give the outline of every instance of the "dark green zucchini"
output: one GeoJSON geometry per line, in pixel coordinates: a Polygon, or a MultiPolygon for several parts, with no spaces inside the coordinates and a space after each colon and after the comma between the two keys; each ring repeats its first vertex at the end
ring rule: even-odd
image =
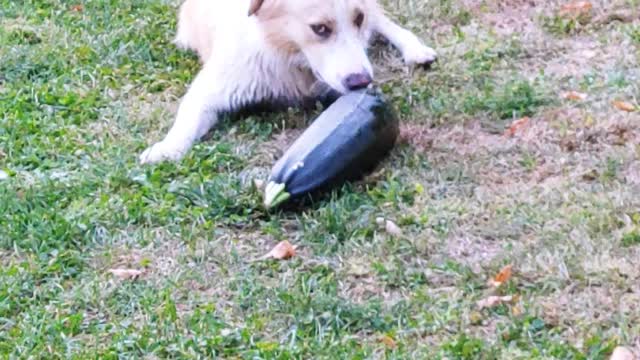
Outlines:
{"type": "Polygon", "coordinates": [[[273,167],[266,187],[264,202],[267,208],[279,205],[289,199],[299,198],[318,191],[326,190],[347,181],[357,180],[373,170],[394,146],[399,131],[397,118],[376,88],[370,88],[348,93],[340,97],[315,119],[309,127],[286,151],[273,167]]]}

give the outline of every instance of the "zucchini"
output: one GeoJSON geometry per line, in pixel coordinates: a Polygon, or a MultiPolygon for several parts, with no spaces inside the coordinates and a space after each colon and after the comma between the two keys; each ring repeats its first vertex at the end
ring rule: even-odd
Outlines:
{"type": "Polygon", "coordinates": [[[373,170],[394,146],[399,131],[397,116],[384,101],[380,92],[374,87],[348,93],[336,99],[327,109],[323,111],[303,133],[285,152],[273,167],[265,190],[264,203],[267,208],[274,207],[286,201],[331,188],[343,182],[357,180],[373,170]]]}

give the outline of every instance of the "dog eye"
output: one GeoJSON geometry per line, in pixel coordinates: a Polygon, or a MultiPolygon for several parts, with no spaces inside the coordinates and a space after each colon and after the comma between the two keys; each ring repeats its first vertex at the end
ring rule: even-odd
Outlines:
{"type": "Polygon", "coordinates": [[[327,26],[323,24],[314,24],[316,25],[311,25],[311,29],[315,32],[314,33],[321,37],[326,38],[330,36],[332,32],[332,30],[327,26]]]}
{"type": "Polygon", "coordinates": [[[354,23],[358,28],[361,27],[362,24],[364,20],[364,15],[362,12],[358,12],[355,18],[354,19],[354,23]]]}

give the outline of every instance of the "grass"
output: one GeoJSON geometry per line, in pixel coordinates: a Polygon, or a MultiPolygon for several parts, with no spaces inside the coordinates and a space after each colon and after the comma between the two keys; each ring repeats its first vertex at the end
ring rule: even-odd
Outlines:
{"type": "MultiPolygon", "coordinates": [[[[300,211],[265,212],[252,180],[265,177],[280,152],[315,115],[297,110],[226,122],[179,163],[138,166],[137,155],[170,127],[179,99],[198,69],[198,59],[171,46],[177,2],[165,0],[0,1],[0,168],[7,177],[0,179],[0,358],[263,358],[606,359],[618,344],[640,351],[639,287],[640,167],[640,112],[623,112],[610,105],[615,99],[637,104],[640,49],[638,20],[595,26],[581,23],[579,29],[557,16],[559,5],[553,1],[504,5],[460,1],[388,2],[388,10],[437,49],[442,59],[431,71],[406,72],[394,50],[382,45],[372,50],[379,82],[402,119],[402,141],[379,172],[363,182],[348,184],[300,211]],[[254,261],[283,239],[298,245],[298,254],[289,261],[254,261]],[[475,302],[493,294],[519,296],[515,303],[480,310],[475,302]],[[496,291],[486,284],[506,263],[514,266],[513,278],[496,291]],[[375,223],[378,216],[392,220],[402,228],[403,236],[390,236],[375,223]],[[143,272],[135,279],[119,279],[109,269],[135,269],[143,272]],[[583,101],[565,99],[560,94],[572,90],[588,94],[583,101]],[[503,132],[522,117],[529,117],[509,137],[503,132]]],[[[636,2],[593,2],[597,12],[633,11],[636,2]]]]}

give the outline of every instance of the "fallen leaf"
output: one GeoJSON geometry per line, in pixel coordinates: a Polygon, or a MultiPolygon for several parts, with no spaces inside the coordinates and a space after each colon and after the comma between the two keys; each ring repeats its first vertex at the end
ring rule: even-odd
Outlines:
{"type": "Polygon", "coordinates": [[[477,303],[478,308],[482,309],[487,308],[492,308],[497,306],[501,304],[510,303],[514,302],[514,296],[510,295],[506,296],[490,296],[477,302],[476,305],[477,303]]]}
{"type": "Polygon", "coordinates": [[[612,102],[613,106],[619,110],[627,112],[632,112],[636,110],[636,107],[632,104],[627,102],[621,101],[614,101],[612,102]]]}
{"type": "Polygon", "coordinates": [[[264,190],[265,184],[265,180],[255,179],[254,178],[253,183],[254,188],[261,191],[264,190]]]}
{"type": "Polygon", "coordinates": [[[397,224],[390,220],[387,220],[382,217],[377,217],[376,219],[376,223],[379,227],[384,229],[388,234],[395,236],[402,236],[403,233],[402,230],[397,224]]]}
{"type": "Polygon", "coordinates": [[[500,270],[500,272],[493,279],[497,282],[503,283],[509,280],[512,274],[512,265],[510,264],[505,266],[500,270]]]}
{"type": "Polygon", "coordinates": [[[587,94],[578,92],[576,91],[570,91],[563,93],[562,96],[565,99],[579,101],[585,100],[587,98],[587,94]]]}
{"type": "Polygon", "coordinates": [[[142,271],[134,269],[110,269],[109,272],[111,273],[116,277],[123,280],[127,280],[132,279],[134,280],[144,273],[142,271]]]}
{"type": "Polygon", "coordinates": [[[389,348],[396,348],[397,346],[397,344],[395,340],[391,337],[387,335],[383,335],[380,339],[380,340],[383,344],[389,348]]]}
{"type": "Polygon", "coordinates": [[[71,7],[71,10],[75,12],[82,12],[84,9],[82,4],[76,4],[71,7]]]}
{"type": "Polygon", "coordinates": [[[494,286],[495,287],[499,287],[510,279],[512,275],[512,265],[510,264],[505,266],[500,270],[500,271],[494,278],[490,280],[490,285],[494,286]]]}
{"type": "Polygon", "coordinates": [[[529,123],[530,119],[529,117],[524,117],[522,118],[514,121],[510,126],[505,132],[505,136],[510,137],[514,136],[517,132],[523,128],[529,123]]]}
{"type": "Polygon", "coordinates": [[[637,360],[636,356],[628,349],[624,347],[620,346],[619,346],[614,349],[614,350],[611,356],[610,360],[637,360]]]}
{"type": "Polygon", "coordinates": [[[581,15],[588,14],[591,10],[593,6],[590,1],[575,1],[564,4],[561,8],[560,15],[566,15],[579,16],[581,15]]]}
{"type": "Polygon", "coordinates": [[[596,180],[600,176],[597,170],[593,169],[591,170],[586,172],[581,175],[582,179],[586,181],[592,181],[596,180]]]}
{"type": "Polygon", "coordinates": [[[392,221],[390,220],[386,220],[385,225],[385,231],[389,234],[395,236],[402,236],[402,231],[400,227],[392,221]]]}
{"type": "Polygon", "coordinates": [[[483,316],[480,312],[476,311],[471,311],[469,315],[470,324],[477,325],[481,324],[483,320],[483,316]]]}
{"type": "Polygon", "coordinates": [[[523,314],[524,311],[523,311],[522,307],[516,305],[511,308],[511,312],[513,316],[517,317],[523,314]]]}
{"type": "Polygon", "coordinates": [[[357,277],[362,277],[367,275],[371,272],[367,265],[363,262],[355,261],[350,263],[349,269],[347,273],[350,275],[357,277]]]}
{"type": "Polygon", "coordinates": [[[296,255],[295,248],[286,240],[279,243],[268,253],[260,259],[266,259],[270,258],[280,260],[288,259],[296,255]]]}

